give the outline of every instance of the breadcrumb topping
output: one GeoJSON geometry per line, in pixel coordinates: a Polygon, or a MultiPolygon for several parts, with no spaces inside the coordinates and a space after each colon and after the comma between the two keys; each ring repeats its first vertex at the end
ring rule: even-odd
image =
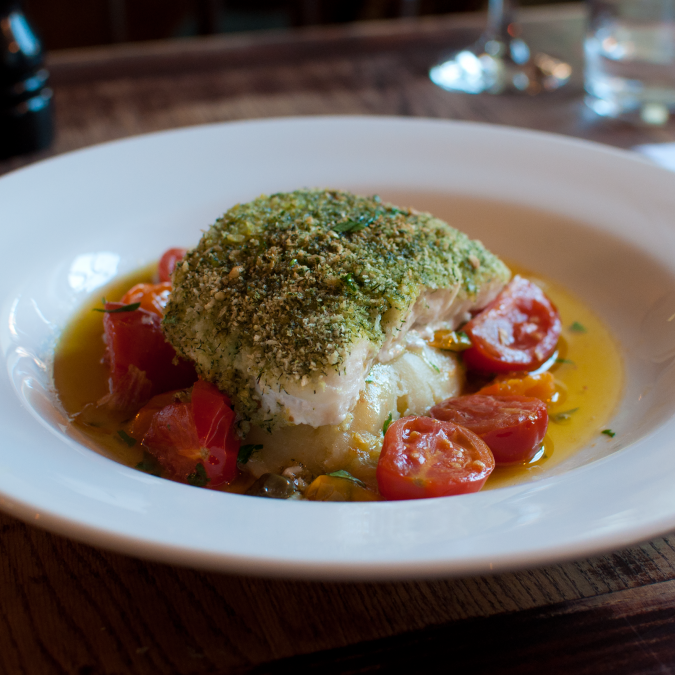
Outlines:
{"type": "Polygon", "coordinates": [[[166,336],[180,354],[195,361],[199,373],[235,397],[236,408],[244,418],[253,419],[259,404],[250,379],[298,381],[302,385],[317,381],[330,369],[340,369],[354,342],[365,337],[378,347],[384,342],[383,318],[391,309],[404,314],[422,290],[461,286],[462,292],[472,297],[482,282],[502,273],[503,264],[480,244],[431,215],[383,203],[377,196],[366,198],[335,190],[301,190],[267,196],[233,207],[212,226],[174,272],[173,289],[163,322],[166,336]],[[248,374],[234,364],[239,355],[245,352],[248,374]]]}

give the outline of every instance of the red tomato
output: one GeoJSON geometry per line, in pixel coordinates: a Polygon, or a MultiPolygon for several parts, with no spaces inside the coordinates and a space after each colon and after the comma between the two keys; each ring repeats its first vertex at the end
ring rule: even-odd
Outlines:
{"type": "Polygon", "coordinates": [[[125,407],[130,413],[134,412],[152,396],[159,393],[189,386],[198,378],[192,364],[182,360],[174,364],[175,350],[165,339],[160,326],[161,320],[158,314],[141,309],[116,313],[110,311],[123,307],[124,303],[106,303],[105,308],[108,312],[104,315],[103,322],[107,347],[107,355],[110,366],[110,389],[112,397],[126,400],[125,407]],[[125,396],[132,384],[137,393],[132,396],[125,396]]]}
{"type": "Polygon", "coordinates": [[[213,385],[198,380],[190,391],[173,392],[154,397],[137,415],[132,428],[132,435],[137,438],[141,437],[143,445],[154,455],[171,478],[199,486],[215,487],[233,480],[237,474],[237,460],[239,444],[233,425],[235,416],[228,398],[213,385]]]}
{"type": "Polygon", "coordinates": [[[158,274],[160,282],[170,282],[173,271],[177,263],[184,258],[187,251],[187,249],[181,248],[171,248],[163,254],[158,264],[158,274]]]}
{"type": "Polygon", "coordinates": [[[149,429],[153,418],[155,414],[165,407],[187,397],[186,390],[175,390],[153,396],[143,407],[138,410],[133,420],[130,430],[130,435],[141,442],[149,429]]]}
{"type": "Polygon", "coordinates": [[[561,331],[561,324],[558,311],[537,285],[517,275],[502,291],[498,297],[462,328],[471,337],[472,347],[462,353],[465,364],[470,369],[488,372],[505,372],[519,370],[531,371],[543,364],[554,353],[561,331]]]}
{"type": "Polygon", "coordinates": [[[390,500],[412,499],[447,496],[479,491],[495,466],[494,459],[487,445],[475,433],[455,424],[426,417],[404,417],[391,424],[386,433],[376,473],[379,490],[383,497],[390,500]]]}
{"type": "Polygon", "coordinates": [[[201,445],[209,450],[209,455],[204,467],[213,487],[223,482],[230,482],[237,474],[237,458],[240,444],[234,428],[235,413],[232,409],[230,399],[212,384],[199,380],[194,384],[192,392],[192,408],[197,434],[201,445]]]}
{"type": "Polygon", "coordinates": [[[147,311],[152,312],[161,317],[163,316],[165,307],[168,301],[171,290],[171,282],[162,282],[157,284],[142,283],[134,286],[122,297],[121,302],[126,305],[140,303],[141,308],[147,311]]]}
{"type": "Polygon", "coordinates": [[[538,398],[518,396],[489,396],[477,394],[448,399],[430,410],[431,417],[466,427],[482,438],[492,451],[497,465],[515,464],[528,461],[533,457],[540,446],[546,433],[549,418],[546,404],[538,398]]]}

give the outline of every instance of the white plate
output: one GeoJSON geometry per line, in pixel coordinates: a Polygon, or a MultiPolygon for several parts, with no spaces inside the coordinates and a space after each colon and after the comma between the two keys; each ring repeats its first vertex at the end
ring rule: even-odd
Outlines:
{"type": "Polygon", "coordinates": [[[35,165],[0,179],[0,219],[2,234],[0,342],[5,363],[0,385],[0,507],[16,517],[88,543],[162,561],[233,572],[317,578],[397,578],[485,573],[579,557],[641,541],[675,528],[675,319],[675,176],[629,153],[561,137],[479,124],[373,117],[287,119],[208,126],[157,134],[91,148],[35,165]],[[338,187],[432,210],[482,239],[497,253],[557,280],[586,300],[613,330],[625,354],[627,381],[621,407],[611,425],[617,436],[580,451],[573,463],[535,483],[464,496],[404,503],[310,503],[255,499],[189,487],[149,476],[107,460],[74,440],[51,394],[48,361],[56,336],[85,297],[113,276],[153,260],[169,245],[192,245],[211,222],[233,204],[269,192],[289,190],[304,186],[338,187]]]}

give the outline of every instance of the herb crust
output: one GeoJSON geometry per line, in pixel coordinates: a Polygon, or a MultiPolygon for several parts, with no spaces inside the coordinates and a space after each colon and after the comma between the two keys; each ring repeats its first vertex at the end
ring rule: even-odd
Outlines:
{"type": "Polygon", "coordinates": [[[238,413],[245,419],[255,420],[261,402],[253,384],[264,376],[266,381],[316,382],[331,369],[339,370],[356,341],[365,337],[379,349],[385,338],[384,325],[389,318],[404,316],[422,290],[460,287],[459,293],[472,298],[484,282],[508,275],[505,265],[481,245],[432,215],[385,204],[376,196],[367,198],[336,190],[300,190],[261,197],[229,209],[207,232],[174,272],[173,289],[163,322],[164,332],[179,354],[194,361],[199,374],[233,396],[238,413]],[[234,365],[241,353],[247,353],[245,372],[234,365]]]}

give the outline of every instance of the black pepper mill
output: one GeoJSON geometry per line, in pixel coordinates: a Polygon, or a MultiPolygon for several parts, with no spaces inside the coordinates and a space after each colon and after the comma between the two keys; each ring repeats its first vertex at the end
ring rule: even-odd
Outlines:
{"type": "Polygon", "coordinates": [[[43,66],[43,48],[23,13],[21,0],[0,0],[0,159],[44,149],[50,145],[53,137],[52,102],[52,92],[48,85],[48,72],[43,66]]]}

